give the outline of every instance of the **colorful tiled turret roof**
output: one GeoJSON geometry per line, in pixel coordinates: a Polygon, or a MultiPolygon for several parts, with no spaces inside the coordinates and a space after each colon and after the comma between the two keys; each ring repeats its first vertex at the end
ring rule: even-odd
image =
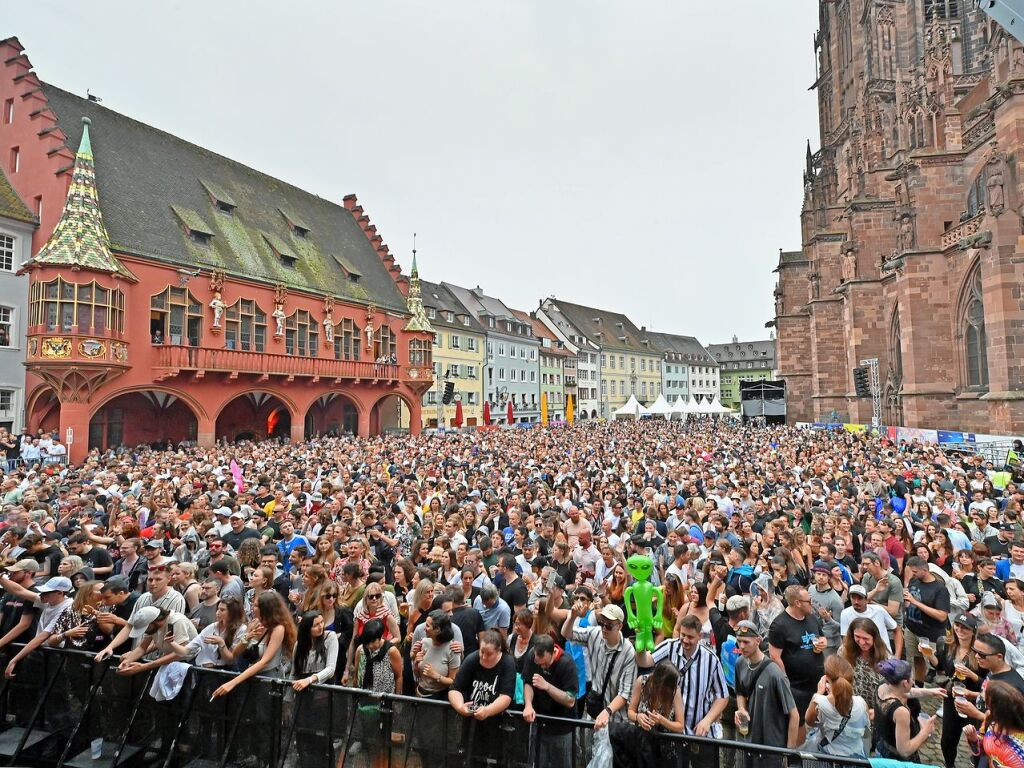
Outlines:
{"type": "Polygon", "coordinates": [[[433,329],[426,315],[421,296],[421,288],[415,254],[414,252],[411,270],[409,289],[407,300],[407,306],[411,316],[404,328],[404,331],[433,333],[433,329]]]}
{"type": "Polygon", "coordinates": [[[32,260],[36,264],[64,265],[97,271],[122,274],[133,277],[111,253],[109,237],[103,224],[95,175],[94,159],[89,134],[90,119],[83,118],[83,131],[73,170],[72,179],[61,217],[49,239],[32,260]]]}

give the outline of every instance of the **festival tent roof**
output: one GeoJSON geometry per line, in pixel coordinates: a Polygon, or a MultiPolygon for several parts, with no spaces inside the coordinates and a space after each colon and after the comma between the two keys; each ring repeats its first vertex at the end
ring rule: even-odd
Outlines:
{"type": "Polygon", "coordinates": [[[691,403],[691,413],[706,415],[710,414],[719,413],[714,408],[710,400],[702,400],[699,402],[691,403]]]}
{"type": "Polygon", "coordinates": [[[627,416],[631,416],[635,418],[648,413],[647,409],[642,406],[637,400],[635,396],[631,395],[625,404],[613,413],[613,417],[627,416]]]}
{"type": "Polygon", "coordinates": [[[710,412],[717,414],[730,414],[734,412],[732,410],[722,405],[716,396],[710,403],[709,405],[713,410],[710,412]]]}
{"type": "Polygon", "coordinates": [[[672,407],[666,400],[663,394],[659,394],[658,398],[646,409],[651,415],[662,416],[670,418],[673,411],[672,407]]]}

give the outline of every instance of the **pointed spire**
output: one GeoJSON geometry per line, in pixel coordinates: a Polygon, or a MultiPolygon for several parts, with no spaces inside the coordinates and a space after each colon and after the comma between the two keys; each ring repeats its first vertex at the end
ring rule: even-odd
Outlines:
{"type": "Polygon", "coordinates": [[[415,242],[416,236],[414,232],[413,257],[410,278],[409,292],[407,299],[407,307],[411,317],[405,326],[404,331],[433,333],[433,329],[426,316],[421,297],[421,286],[418,273],[415,242]]]}
{"type": "Polygon", "coordinates": [[[88,117],[82,117],[83,131],[72,174],[72,179],[61,217],[47,242],[31,261],[38,264],[68,265],[75,268],[131,275],[111,253],[109,237],[103,224],[95,175],[94,161],[89,130],[91,122],[88,117]]]}

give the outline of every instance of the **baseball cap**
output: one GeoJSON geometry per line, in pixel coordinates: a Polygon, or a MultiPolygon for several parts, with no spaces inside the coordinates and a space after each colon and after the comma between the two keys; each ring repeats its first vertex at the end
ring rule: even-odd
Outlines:
{"type": "Polygon", "coordinates": [[[977,630],[980,624],[979,620],[973,614],[965,613],[959,616],[954,622],[973,631],[977,630]]]}
{"type": "Polygon", "coordinates": [[[623,622],[625,617],[621,608],[613,604],[608,604],[601,608],[599,615],[604,618],[614,621],[623,622]]]}
{"type": "Polygon", "coordinates": [[[36,573],[41,570],[41,566],[36,560],[29,558],[23,558],[7,568],[7,572],[29,572],[36,573]]]}
{"type": "Polygon", "coordinates": [[[864,585],[856,584],[851,586],[848,593],[852,596],[856,595],[867,598],[867,591],[864,585]]]}
{"type": "Polygon", "coordinates": [[[214,510],[214,514],[218,516],[230,516],[231,512],[232,512],[231,508],[225,506],[221,506],[214,510]]]}
{"type": "Polygon", "coordinates": [[[129,635],[130,639],[138,639],[143,635],[151,623],[160,617],[160,609],[154,606],[147,606],[137,610],[128,621],[131,628],[129,635]]]}
{"type": "Polygon", "coordinates": [[[67,593],[73,590],[72,582],[66,577],[57,576],[51,578],[44,584],[38,588],[38,593],[43,594],[53,592],[62,592],[67,593]]]}
{"type": "Polygon", "coordinates": [[[755,623],[749,620],[745,620],[738,623],[736,627],[735,634],[735,638],[749,637],[760,638],[761,636],[759,631],[755,623]]]}
{"type": "Polygon", "coordinates": [[[160,549],[162,546],[158,540],[154,539],[149,539],[144,542],[143,547],[145,549],[160,549]]]}
{"type": "Polygon", "coordinates": [[[236,510],[230,515],[230,519],[239,519],[243,520],[247,517],[243,512],[236,510]]]}

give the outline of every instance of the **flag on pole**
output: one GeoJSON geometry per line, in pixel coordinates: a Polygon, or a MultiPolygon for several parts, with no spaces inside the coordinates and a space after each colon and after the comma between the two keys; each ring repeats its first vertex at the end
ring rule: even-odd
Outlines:
{"type": "Polygon", "coordinates": [[[233,458],[228,466],[235,483],[237,492],[240,493],[244,492],[245,486],[244,480],[241,468],[233,458]]]}

